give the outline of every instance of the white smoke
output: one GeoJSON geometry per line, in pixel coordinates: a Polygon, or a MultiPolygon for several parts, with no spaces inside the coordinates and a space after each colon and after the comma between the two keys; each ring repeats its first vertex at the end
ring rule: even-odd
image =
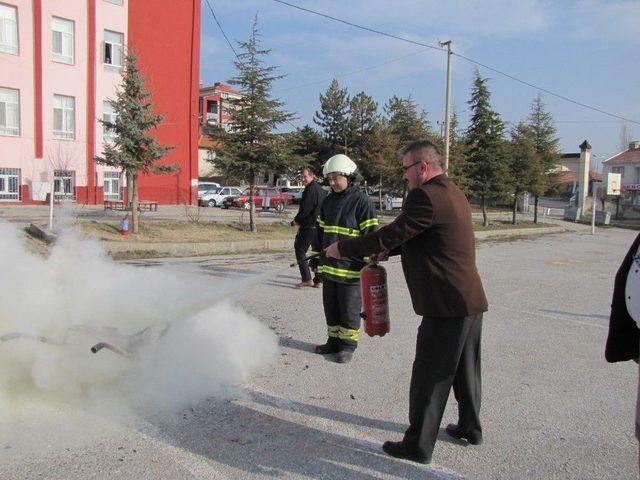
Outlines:
{"type": "Polygon", "coordinates": [[[0,338],[18,332],[22,337],[0,342],[0,412],[11,415],[24,402],[90,402],[110,398],[129,406],[147,406],[175,409],[198,401],[209,395],[224,394],[227,388],[242,384],[254,370],[270,365],[277,351],[277,338],[267,327],[228,301],[219,299],[229,289],[228,280],[223,284],[209,276],[168,267],[144,268],[114,262],[104,252],[98,241],[83,237],[71,228],[65,228],[47,259],[26,250],[20,231],[10,224],[0,220],[0,261],[3,271],[0,281],[0,338]],[[89,348],[99,342],[107,342],[131,354],[127,358],[105,349],[93,355],[89,348]]]}

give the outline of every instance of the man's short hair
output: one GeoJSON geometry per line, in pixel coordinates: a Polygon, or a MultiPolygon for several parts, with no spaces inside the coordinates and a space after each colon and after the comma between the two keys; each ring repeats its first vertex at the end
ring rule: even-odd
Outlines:
{"type": "Polygon", "coordinates": [[[442,161],[440,149],[436,144],[428,140],[421,140],[413,142],[402,149],[400,153],[402,157],[408,154],[415,156],[425,156],[428,163],[442,168],[442,161]]]}
{"type": "Polygon", "coordinates": [[[309,166],[306,166],[302,168],[300,172],[302,175],[306,170],[310,175],[315,177],[316,175],[314,170],[313,167],[309,166]]]}

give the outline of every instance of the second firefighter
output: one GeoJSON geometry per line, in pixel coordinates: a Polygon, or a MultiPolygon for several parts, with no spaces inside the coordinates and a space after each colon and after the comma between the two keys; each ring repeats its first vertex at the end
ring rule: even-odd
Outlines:
{"type": "MultiPolygon", "coordinates": [[[[360,270],[367,264],[362,257],[351,257],[338,259],[322,257],[312,264],[324,280],[323,303],[327,327],[327,343],[314,347],[317,354],[337,354],[336,359],[337,363],[346,363],[350,361],[358,344],[360,329],[361,296],[360,289],[360,270]]],[[[378,229],[378,221],[372,200],[354,184],[358,174],[356,165],[347,155],[339,154],[330,158],[323,167],[323,175],[331,188],[331,192],[322,204],[318,218],[317,237],[312,250],[321,251],[336,241],[347,238],[357,237],[378,229]]]]}

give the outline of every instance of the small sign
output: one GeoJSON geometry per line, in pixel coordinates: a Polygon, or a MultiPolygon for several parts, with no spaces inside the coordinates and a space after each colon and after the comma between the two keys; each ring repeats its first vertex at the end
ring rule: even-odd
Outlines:
{"type": "Polygon", "coordinates": [[[640,190],[640,184],[626,184],[621,186],[622,190],[640,190]]]}
{"type": "MultiPolygon", "coordinates": [[[[606,190],[607,195],[620,195],[621,191],[621,173],[608,173],[606,178],[607,192],[606,190]]],[[[626,185],[625,188],[629,188],[626,185]]],[[[637,186],[640,187],[640,185],[637,186]]]]}
{"type": "Polygon", "coordinates": [[[191,186],[198,186],[198,178],[192,178],[191,181],[191,186]]]}

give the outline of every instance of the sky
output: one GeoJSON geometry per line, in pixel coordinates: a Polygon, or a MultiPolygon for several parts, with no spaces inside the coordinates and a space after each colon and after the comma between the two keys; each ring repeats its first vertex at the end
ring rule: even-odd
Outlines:
{"type": "MultiPolygon", "coordinates": [[[[527,118],[533,100],[540,91],[547,110],[553,115],[562,153],[576,153],[585,138],[590,143],[596,165],[620,151],[620,137],[624,121],[546,93],[539,88],[631,121],[626,124],[634,139],[640,139],[640,0],[586,0],[582,1],[496,0],[472,1],[390,0],[286,0],[290,3],[376,30],[432,46],[451,39],[453,52],[535,86],[531,87],[457,56],[452,57],[451,102],[464,128],[469,122],[468,102],[476,69],[488,79],[492,106],[509,126],[527,118]]],[[[445,116],[446,55],[444,51],[405,42],[314,15],[270,0],[202,0],[201,82],[205,85],[227,81],[235,75],[234,54],[213,17],[211,8],[235,51],[240,51],[237,41],[248,40],[256,14],[263,48],[272,50],[264,61],[286,76],[273,84],[273,95],[285,102],[286,109],[296,115],[295,126],[313,125],[313,115],[319,108],[319,94],[325,91],[334,76],[353,96],[362,90],[377,100],[381,114],[384,105],[391,96],[412,97],[426,113],[435,130],[439,130],[445,116]]]]}

